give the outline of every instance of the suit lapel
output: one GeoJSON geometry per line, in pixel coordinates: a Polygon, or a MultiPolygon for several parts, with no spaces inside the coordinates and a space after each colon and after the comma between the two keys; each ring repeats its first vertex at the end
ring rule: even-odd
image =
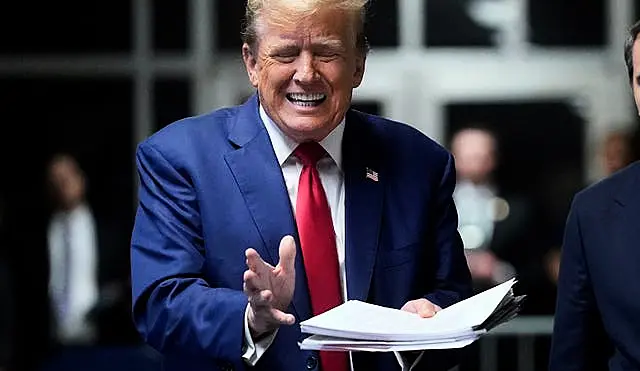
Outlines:
{"type": "Polygon", "coordinates": [[[302,319],[308,318],[310,314],[310,305],[305,274],[297,231],[289,198],[283,176],[268,135],[261,122],[258,111],[257,97],[253,96],[245,105],[241,107],[235,123],[231,130],[229,138],[239,148],[225,155],[225,159],[235,179],[264,243],[263,248],[255,247],[267,262],[276,266],[279,260],[279,242],[286,234],[295,237],[297,247],[296,262],[296,288],[293,300],[293,309],[297,318],[302,319]]]}
{"type": "Polygon", "coordinates": [[[347,115],[343,144],[343,148],[346,198],[345,203],[345,239],[348,299],[363,301],[367,299],[377,252],[383,206],[385,174],[382,159],[381,148],[373,138],[372,129],[356,112],[349,111],[347,115]]]}

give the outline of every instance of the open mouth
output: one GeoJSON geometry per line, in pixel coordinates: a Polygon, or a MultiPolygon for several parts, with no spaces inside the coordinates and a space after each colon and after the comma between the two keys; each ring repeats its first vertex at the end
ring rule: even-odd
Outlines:
{"type": "Polygon", "coordinates": [[[304,93],[289,93],[285,95],[289,101],[294,104],[303,107],[313,107],[317,106],[321,104],[326,100],[327,96],[321,93],[314,93],[310,94],[304,93]]]}

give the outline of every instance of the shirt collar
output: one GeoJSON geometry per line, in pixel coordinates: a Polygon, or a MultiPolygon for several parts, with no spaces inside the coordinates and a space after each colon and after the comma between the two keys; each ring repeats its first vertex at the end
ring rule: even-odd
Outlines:
{"type": "MultiPolygon", "coordinates": [[[[298,145],[298,143],[286,135],[271,119],[260,104],[259,109],[260,117],[264,124],[270,138],[272,145],[280,166],[289,158],[298,145]]],[[[341,166],[342,152],[342,140],[344,132],[345,120],[344,117],[337,127],[333,130],[319,143],[327,152],[340,169],[341,166]]]]}

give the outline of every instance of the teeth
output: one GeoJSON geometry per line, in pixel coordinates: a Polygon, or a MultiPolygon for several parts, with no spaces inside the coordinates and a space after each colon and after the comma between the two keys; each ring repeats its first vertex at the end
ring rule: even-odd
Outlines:
{"type": "Polygon", "coordinates": [[[320,100],[324,99],[327,95],[320,93],[309,94],[301,93],[291,93],[287,95],[291,98],[291,99],[299,101],[311,102],[320,100]]]}
{"type": "Polygon", "coordinates": [[[293,101],[292,103],[298,106],[307,107],[311,107],[316,106],[320,103],[316,102],[315,102],[297,101],[293,101]]]}

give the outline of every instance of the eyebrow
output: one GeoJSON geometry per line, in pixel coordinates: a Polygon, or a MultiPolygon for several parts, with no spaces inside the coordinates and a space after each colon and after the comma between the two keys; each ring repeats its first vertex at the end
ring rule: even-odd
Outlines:
{"type": "Polygon", "coordinates": [[[316,42],[312,42],[312,47],[328,48],[333,49],[343,49],[344,47],[343,43],[339,40],[331,39],[326,39],[316,42]]]}
{"type": "Polygon", "coordinates": [[[342,44],[342,40],[339,38],[328,36],[322,36],[320,35],[315,37],[315,41],[319,43],[326,44],[342,44]]]}
{"type": "Polygon", "coordinates": [[[268,49],[268,53],[297,50],[299,49],[298,45],[295,43],[279,43],[273,45],[268,49]]]}

